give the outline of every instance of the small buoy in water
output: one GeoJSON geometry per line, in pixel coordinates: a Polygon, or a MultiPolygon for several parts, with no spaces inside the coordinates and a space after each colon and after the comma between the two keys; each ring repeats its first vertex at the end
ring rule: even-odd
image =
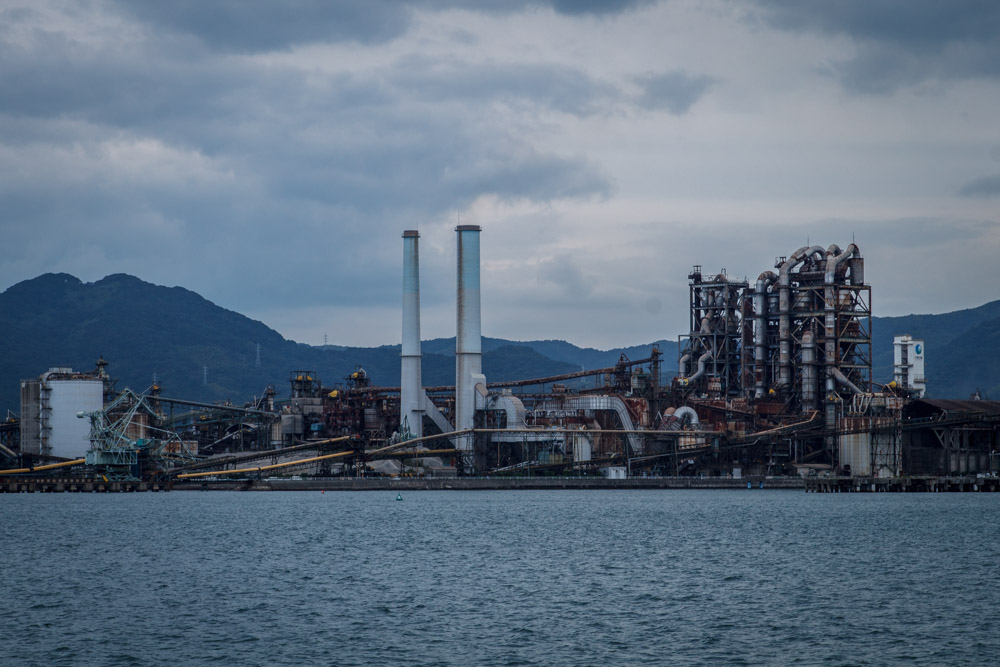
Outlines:
{"type": "Polygon", "coordinates": [[[323,489],[322,491],[321,489],[321,494],[325,494],[325,489],[323,489]]]}
{"type": "Polygon", "coordinates": [[[401,494],[402,493],[397,493],[396,501],[401,501],[403,500],[401,494]]]}

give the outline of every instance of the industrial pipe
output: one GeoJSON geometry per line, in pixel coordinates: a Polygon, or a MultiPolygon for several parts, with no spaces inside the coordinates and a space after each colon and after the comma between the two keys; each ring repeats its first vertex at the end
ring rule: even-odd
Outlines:
{"type": "Polygon", "coordinates": [[[709,350],[699,357],[697,371],[690,377],[685,380],[685,384],[690,384],[701,378],[706,373],[706,362],[710,360],[715,356],[713,350],[709,350]]]}
{"type": "Polygon", "coordinates": [[[187,479],[211,476],[230,475],[239,473],[258,472],[276,469],[318,461],[347,456],[354,454],[353,449],[341,452],[288,462],[257,467],[228,470],[191,473],[180,474],[176,476],[179,479],[187,479]]]}
{"type": "Polygon", "coordinates": [[[815,341],[813,331],[806,331],[802,337],[802,412],[812,411],[816,409],[817,388],[815,364],[815,341]]]}
{"type": "Polygon", "coordinates": [[[679,358],[678,376],[680,379],[684,379],[687,374],[688,363],[692,355],[690,353],[686,353],[679,358]]]}
{"type": "Polygon", "coordinates": [[[778,385],[783,389],[787,388],[790,383],[790,302],[790,273],[793,267],[801,261],[800,256],[807,251],[809,247],[805,246],[796,251],[781,264],[779,271],[779,372],[778,385]]]}
{"type": "Polygon", "coordinates": [[[764,271],[757,279],[754,298],[754,307],[756,318],[754,333],[755,352],[756,398],[760,399],[764,396],[766,369],[766,333],[768,314],[768,289],[777,281],[777,275],[771,271],[764,271]]]}
{"type": "MultiPolygon", "coordinates": [[[[591,369],[544,377],[519,380],[490,382],[486,384],[486,389],[521,387],[544,384],[583,377],[608,374],[614,372],[623,366],[632,367],[654,362],[655,357],[647,358],[622,362],[615,366],[591,369]]],[[[352,393],[368,394],[375,393],[397,393],[401,390],[399,386],[378,387],[363,387],[352,389],[352,393]]],[[[454,393],[455,385],[436,385],[423,388],[425,394],[429,392],[436,393],[454,393]]]]}
{"type": "Polygon", "coordinates": [[[852,243],[842,253],[837,245],[831,245],[827,250],[827,256],[824,279],[824,295],[825,307],[824,336],[825,348],[824,361],[828,370],[827,379],[827,393],[835,391],[834,374],[828,369],[837,369],[840,363],[837,347],[837,319],[836,315],[839,305],[835,290],[836,275],[839,264],[850,257],[858,255],[859,251],[858,247],[852,243]]]}
{"type": "Polygon", "coordinates": [[[683,422],[685,417],[687,417],[689,422],[692,426],[700,426],[699,418],[696,411],[692,408],[688,406],[682,406],[674,411],[673,416],[680,421],[683,422]]]}
{"type": "Polygon", "coordinates": [[[526,427],[526,411],[521,400],[513,395],[505,394],[494,394],[490,396],[489,404],[492,409],[499,410],[503,410],[506,414],[506,428],[511,429],[521,427],[526,427]]]}
{"type": "MultiPolygon", "coordinates": [[[[694,353],[700,349],[708,349],[701,337],[691,339],[689,352],[681,357],[679,368],[679,379],[685,379],[687,374],[688,363],[694,353]]],[[[708,335],[712,333],[711,317],[706,316],[701,319],[699,331],[702,334],[708,335]]],[[[699,362],[699,370],[702,375],[704,372],[704,364],[700,361],[705,358],[703,354],[699,362]]],[[[701,375],[697,375],[689,379],[695,379],[701,375]]]]}
{"type": "Polygon", "coordinates": [[[779,377],[778,385],[786,390],[791,383],[791,333],[790,316],[791,306],[790,302],[791,280],[790,274],[793,268],[805,261],[808,257],[816,255],[821,259],[826,251],[820,246],[805,246],[799,249],[780,266],[779,273],[779,377]]]}
{"type": "Polygon", "coordinates": [[[828,372],[831,377],[831,380],[834,379],[839,383],[846,387],[855,394],[865,393],[846,377],[839,368],[831,367],[828,372]]]}
{"type": "Polygon", "coordinates": [[[75,460],[62,462],[58,463],[19,469],[14,469],[0,470],[0,475],[29,473],[38,472],[59,468],[77,465],[85,463],[85,459],[77,459],[75,460]]]}

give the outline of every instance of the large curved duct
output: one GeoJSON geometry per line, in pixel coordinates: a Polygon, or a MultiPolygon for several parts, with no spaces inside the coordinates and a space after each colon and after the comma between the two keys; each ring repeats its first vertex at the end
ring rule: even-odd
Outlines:
{"type": "Polygon", "coordinates": [[[680,421],[683,422],[686,418],[692,426],[700,426],[699,418],[696,411],[692,408],[688,406],[682,406],[674,411],[673,416],[680,421]]]}
{"type": "MultiPolygon", "coordinates": [[[[688,365],[693,355],[693,353],[702,347],[702,343],[700,339],[692,338],[690,344],[690,351],[685,353],[679,360],[678,377],[683,380],[687,377],[688,365]]],[[[712,330],[710,318],[706,317],[701,319],[700,330],[700,334],[711,334],[712,330]]],[[[704,369],[703,364],[698,367],[703,375],[704,369]]]]}
{"type": "Polygon", "coordinates": [[[865,393],[847,378],[839,369],[835,367],[828,368],[828,374],[830,381],[834,380],[847,388],[852,392],[856,394],[865,393]]]}
{"type": "Polygon", "coordinates": [[[842,253],[836,244],[830,246],[827,250],[825,273],[825,284],[833,284],[835,280],[837,267],[844,261],[852,257],[860,257],[859,247],[852,243],[842,253]]]}
{"type": "Polygon", "coordinates": [[[687,374],[688,363],[690,360],[692,355],[689,353],[687,353],[681,356],[679,361],[678,376],[680,379],[684,379],[687,374]]]}
{"type": "Polygon", "coordinates": [[[712,359],[714,355],[713,351],[709,350],[699,357],[697,371],[692,375],[686,379],[685,384],[690,384],[696,381],[705,375],[707,362],[712,359]]]}
{"type": "MultiPolygon", "coordinates": [[[[625,435],[633,454],[642,454],[642,441],[635,432],[635,427],[625,403],[619,398],[615,396],[577,396],[561,399],[558,404],[561,407],[577,410],[610,411],[617,415],[624,430],[630,432],[625,435]]],[[[552,409],[548,404],[543,404],[542,409],[552,409]]]]}
{"type": "Polygon", "coordinates": [[[521,400],[515,396],[503,394],[495,394],[489,397],[487,405],[487,409],[496,410],[503,410],[506,414],[506,429],[522,429],[527,427],[525,416],[526,412],[525,408],[521,400]]]}

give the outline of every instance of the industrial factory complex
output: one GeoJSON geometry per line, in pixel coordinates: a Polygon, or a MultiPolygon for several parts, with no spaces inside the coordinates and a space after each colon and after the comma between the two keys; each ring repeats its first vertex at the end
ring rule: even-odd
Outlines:
{"type": "Polygon", "coordinates": [[[900,331],[894,341],[894,379],[884,386],[872,378],[871,286],[865,282],[865,260],[858,245],[806,246],[778,259],[752,282],[694,266],[689,273],[689,330],[681,338],[678,359],[666,359],[655,346],[641,359],[620,358],[614,366],[549,377],[494,383],[482,371],[479,226],[457,226],[456,372],[454,386],[424,386],[421,375],[419,232],[403,231],[401,382],[399,387],[374,386],[363,368],[329,386],[309,369],[289,371],[289,397],[278,401],[272,389],[243,406],[207,404],[164,396],[155,383],[142,393],[116,387],[102,358],[92,373],[57,367],[21,383],[21,413],[0,426],[0,490],[90,490],[112,488],[213,488],[228,485],[334,484],[335,480],[505,480],[633,480],[637,486],[667,479],[689,487],[692,480],[728,480],[730,485],[822,481],[814,490],[959,487],[996,488],[1000,443],[1000,401],[927,399],[923,343],[900,331]]]}

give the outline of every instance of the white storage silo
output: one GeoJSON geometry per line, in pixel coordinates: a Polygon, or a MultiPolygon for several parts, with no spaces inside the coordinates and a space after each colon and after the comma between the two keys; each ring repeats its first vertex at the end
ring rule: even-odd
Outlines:
{"type": "Polygon", "coordinates": [[[22,452],[69,458],[82,458],[90,448],[90,419],[77,417],[77,413],[103,410],[104,381],[93,373],[75,373],[69,368],[52,368],[37,379],[22,381],[22,415],[27,415],[27,419],[22,419],[22,452]]]}

